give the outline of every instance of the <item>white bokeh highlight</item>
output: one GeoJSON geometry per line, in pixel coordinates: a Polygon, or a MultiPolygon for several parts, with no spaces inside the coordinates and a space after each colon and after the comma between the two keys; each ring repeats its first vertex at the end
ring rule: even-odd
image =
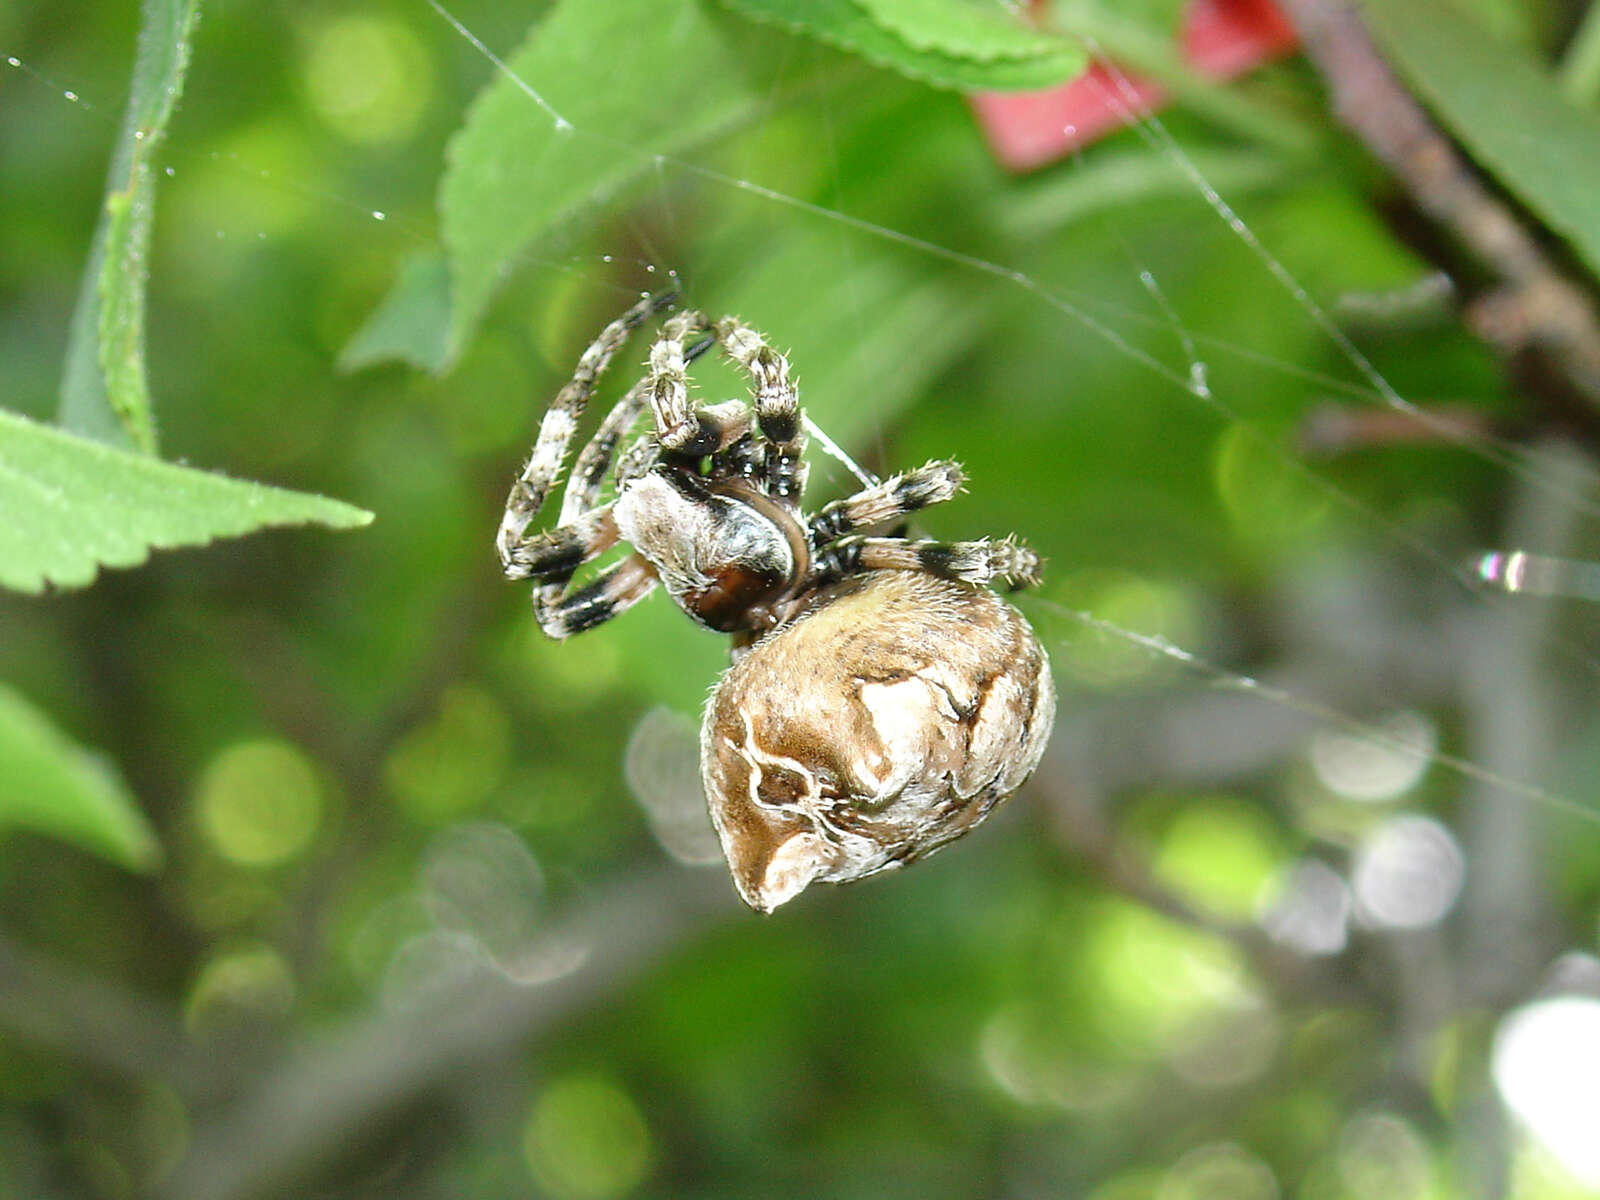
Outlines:
{"type": "Polygon", "coordinates": [[[1338,730],[1325,729],[1314,735],[1310,749],[1311,765],[1320,783],[1344,799],[1370,803],[1388,801],[1406,793],[1420,781],[1437,749],[1437,728],[1427,717],[1410,709],[1390,714],[1374,726],[1380,736],[1376,739],[1338,730]]]}
{"type": "Polygon", "coordinates": [[[1416,814],[1395,817],[1378,826],[1357,853],[1352,878],[1357,913],[1369,927],[1407,930],[1422,929],[1438,923],[1457,902],[1465,879],[1465,857],[1453,834],[1439,821],[1416,814]]]}
{"type": "Polygon", "coordinates": [[[1502,1099],[1533,1137],[1547,1149],[1573,1177],[1588,1187],[1600,1188],[1600,1000],[1586,997],[1563,996],[1534,1002],[1510,1013],[1502,1022],[1496,1036],[1492,1061],[1492,1074],[1502,1099]]]}
{"type": "Polygon", "coordinates": [[[1350,890],[1343,877],[1329,865],[1317,859],[1306,858],[1287,866],[1267,889],[1258,919],[1262,928],[1273,940],[1308,956],[1326,956],[1340,954],[1347,946],[1353,902],[1350,890]]]}

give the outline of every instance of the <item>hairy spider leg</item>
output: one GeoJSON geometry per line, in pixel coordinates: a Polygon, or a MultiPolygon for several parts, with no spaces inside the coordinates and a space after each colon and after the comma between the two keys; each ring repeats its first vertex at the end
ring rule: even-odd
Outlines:
{"type": "Polygon", "coordinates": [[[607,568],[587,583],[563,596],[564,582],[536,588],[533,605],[536,619],[545,634],[553,639],[563,639],[593,628],[615,617],[650,594],[658,582],[655,572],[641,555],[634,553],[607,568]]]}
{"type": "Polygon", "coordinates": [[[597,557],[617,543],[619,534],[609,505],[589,510],[570,522],[527,536],[511,549],[512,558],[506,567],[507,577],[536,579],[546,586],[554,585],[558,593],[581,565],[597,557]]]}
{"type": "Polygon", "coordinates": [[[495,543],[507,578],[526,578],[536,571],[519,552],[527,527],[561,474],[562,465],[581,416],[597,380],[626,341],[630,333],[653,314],[671,305],[677,297],[671,292],[644,297],[621,316],[607,325],[580,357],[571,379],[563,386],[543,416],[535,447],[519,478],[513,483],[495,543]]]}
{"type": "MultiPolygon", "coordinates": [[[[550,636],[561,638],[589,629],[629,608],[653,589],[657,577],[642,556],[634,554],[568,594],[567,589],[575,570],[616,544],[619,536],[610,504],[599,505],[600,490],[615,465],[620,478],[634,478],[650,468],[657,452],[648,433],[635,440],[618,460],[617,451],[626,434],[659,394],[675,392],[670,365],[675,357],[669,353],[666,380],[654,370],[620,397],[578,456],[568,477],[558,527],[525,538],[512,552],[518,570],[542,580],[533,597],[536,619],[550,636]]],[[[704,318],[695,312],[671,317],[664,325],[661,341],[681,341],[694,332],[706,330],[704,318]]],[[[715,408],[692,414],[704,427],[716,429],[719,443],[725,432],[741,432],[744,425],[715,408]]],[[[682,364],[694,361],[717,343],[709,334],[681,353],[682,364]]],[[[686,385],[680,395],[687,409],[686,385]]],[[[678,382],[687,385],[680,369],[678,382]]],[[[620,319],[628,322],[634,310],[620,319]]]]}
{"type": "Polygon", "coordinates": [[[565,525],[598,508],[600,490],[615,461],[617,450],[622,440],[647,407],[647,380],[640,380],[616,402],[591,439],[580,452],[569,474],[559,519],[560,524],[565,525]]]}
{"type": "Polygon", "coordinates": [[[723,317],[713,329],[727,356],[751,378],[757,425],[767,444],[762,491],[792,511],[798,511],[806,480],[806,467],[803,458],[806,440],[796,386],[790,378],[788,361],[757,331],[734,317],[723,317]]]}
{"type": "Polygon", "coordinates": [[[813,546],[820,549],[854,532],[883,524],[894,519],[949,500],[957,495],[966,478],[960,464],[946,460],[935,460],[921,467],[891,476],[877,484],[826,505],[808,520],[808,530],[813,546]]]}
{"type": "Polygon", "coordinates": [[[919,571],[933,576],[983,585],[1000,578],[1013,590],[1037,584],[1040,576],[1041,561],[1035,552],[1010,538],[953,542],[877,537],[863,537],[838,542],[818,554],[812,574],[818,585],[870,570],[886,569],[919,571]]]}
{"type": "MultiPolygon", "coordinates": [[[[569,475],[559,519],[561,525],[569,524],[598,508],[600,491],[617,458],[617,451],[628,432],[648,408],[653,381],[648,375],[632,387],[618,400],[576,459],[569,475]]],[[[622,456],[623,474],[633,478],[647,468],[648,446],[637,442],[622,456]]],[[[685,349],[683,355],[685,364],[692,363],[717,344],[709,334],[685,349]]]]}
{"type": "Polygon", "coordinates": [[[668,452],[691,456],[709,454],[717,448],[716,432],[707,427],[689,401],[685,338],[708,330],[707,320],[701,312],[692,311],[674,315],[664,323],[661,335],[650,347],[646,392],[653,413],[659,444],[668,452]]]}

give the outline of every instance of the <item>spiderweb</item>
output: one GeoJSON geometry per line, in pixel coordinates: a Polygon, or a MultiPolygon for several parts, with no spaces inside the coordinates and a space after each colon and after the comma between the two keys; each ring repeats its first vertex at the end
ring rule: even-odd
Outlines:
{"type": "MultiPolygon", "coordinates": [[[[1064,694],[1056,745],[1032,788],[1063,806],[1155,789],[1249,788],[1304,817],[1312,838],[1352,849],[1349,879],[1307,854],[1262,928],[1310,956],[1340,950],[1353,894],[1379,927],[1424,929],[1456,900],[1464,858],[1488,878],[1527,857],[1529,815],[1592,841],[1595,655],[1592,610],[1597,495],[1591,465],[1564,443],[1514,444],[1485,427],[1498,401],[1480,348],[1446,333],[1415,354],[1400,318],[1373,326],[1349,287],[1428,292],[1418,268],[1373,227],[1329,253],[1307,231],[1354,220],[1349,198],[1289,187],[1266,155],[1213,138],[1182,113],[1150,114],[1109,75],[1135,119],[1131,132],[1026,180],[999,176],[956,100],[840,68],[830,51],[795,37],[762,81],[761,111],[666,154],[641,146],[633,130],[572,116],[536,75],[516,79],[526,119],[593,153],[647,162],[631,184],[578,201],[568,221],[517,253],[496,300],[445,380],[329,385],[327,411],[409,386],[436,403],[452,454],[491,457],[486,476],[508,478],[504,430],[530,437],[541,394],[509,344],[537,344],[540,389],[562,376],[589,335],[641,290],[675,282],[698,307],[744,315],[791,353],[807,408],[823,430],[872,472],[953,456],[969,466],[971,492],[921,521],[935,537],[1019,533],[1048,558],[1045,587],[1017,601],[1049,644],[1064,694]],[[1376,837],[1318,823],[1327,796],[1389,805],[1376,837]],[[1391,417],[1425,446],[1362,443],[1359,432],[1391,417]],[[870,130],[900,130],[888,165],[870,130]],[[449,405],[466,390],[488,398],[481,412],[449,405]],[[1465,395],[1471,420],[1433,402],[1465,395]],[[1451,809],[1452,827],[1414,814],[1451,809]]],[[[186,266],[215,282],[180,299],[219,306],[182,335],[272,340],[248,305],[217,301],[252,289],[252,255],[335,254],[356,265],[345,291],[306,297],[323,356],[297,377],[320,377],[407,255],[424,276],[438,235],[431,201],[443,145],[462,108],[437,101],[409,170],[366,168],[376,140],[355,107],[323,145],[241,117],[219,134],[236,89],[201,42],[186,103],[166,149],[165,250],[154,283],[182,293],[186,266]],[[309,210],[338,232],[338,245],[295,246],[296,220],[309,210]]],[[[615,752],[662,845],[683,863],[717,863],[697,791],[691,707],[723,656],[659,598],[562,651],[569,690],[625,678],[668,706],[617,734],[615,752]]],[[[384,984],[409,1005],[453,963],[523,981],[562,975],[582,954],[531,955],[545,878],[521,841],[470,828],[430,859],[431,934],[390,965],[384,984]]],[[[419,93],[448,73],[464,95],[508,73],[525,14],[425,0],[397,5],[378,26],[341,26],[345,54],[364,45],[419,93]]],[[[15,133],[115,127],[117,85],[66,59],[18,51],[0,71],[15,133]]],[[[294,461],[297,420],[184,449],[210,461],[294,461]]],[[[212,47],[253,35],[254,8],[218,6],[201,28],[212,47]]],[[[173,436],[222,410],[228,397],[165,397],[173,436]]],[[[812,443],[815,501],[852,489],[854,475],[812,443]]],[[[401,488],[377,525],[429,529],[435,512],[406,506],[401,488]]],[[[465,536],[464,571],[487,551],[493,520],[465,536]]],[[[704,363],[705,392],[738,395],[740,381],[704,363]]],[[[155,328],[154,366],[189,347],[155,328]]],[[[1478,936],[1492,953],[1501,925],[1486,913],[1478,936]]],[[[325,51],[333,25],[298,31],[325,51]]],[[[336,53],[321,85],[337,91],[336,53]]],[[[261,381],[286,378],[280,356],[261,381]]],[[[384,580],[378,553],[362,567],[384,580]]]]}
{"type": "MultiPolygon", "coordinates": [[[[1007,192],[1013,210],[981,227],[898,220],[905,209],[853,183],[846,157],[865,152],[845,129],[856,118],[849,89],[794,93],[779,64],[757,131],[796,142],[790,157],[761,154],[750,128],[734,128],[691,151],[658,154],[635,145],[628,132],[571,118],[544,94],[543,80],[516,75],[503,52],[521,33],[503,16],[462,11],[428,0],[401,18],[431,54],[467,55],[485,75],[511,79],[526,100],[526,119],[598,152],[651,159],[645,184],[582,204],[570,229],[517,255],[519,294],[546,293],[585,315],[674,278],[698,304],[742,312],[792,348],[810,412],[844,448],[880,470],[933,455],[967,457],[962,432],[979,424],[1024,455],[1039,452],[1038,422],[1054,437],[1087,432],[1104,442],[1101,469],[1136,477],[1144,469],[1211,467],[1245,537],[1273,543],[1261,563],[1288,562],[1283,638],[1300,637],[1311,660],[1352,656],[1324,673],[1248,648],[1249,626],[1220,619],[1204,556],[1229,539],[1224,511],[1179,563],[1160,563],[1173,544],[1116,556],[1112,501],[1066,488],[1043,513],[1009,485],[1001,459],[975,470],[971,497],[927,520],[939,533],[1018,531],[1041,548],[1060,582],[1024,605],[1091,687],[1142,679],[1228,690],[1389,755],[1417,758],[1499,795],[1596,821],[1591,803],[1551,774],[1553,742],[1502,762],[1473,748],[1441,749],[1439,722],[1390,721],[1440,701],[1438,672],[1404,664],[1417,657],[1488,659],[1511,638],[1570,689],[1594,686],[1600,663],[1565,604],[1505,593],[1584,591],[1590,568],[1562,557],[1593,541],[1596,499],[1589,469],[1561,451],[1528,450],[1461,427],[1410,397],[1434,391],[1401,361],[1379,362],[1334,310],[1337,272],[1292,237],[1293,223],[1260,199],[1259,162],[1185,142],[1185,119],[1151,114],[1114,70],[1112,103],[1127,105],[1134,133],[1007,192]],[[1306,428],[1308,391],[1351,413],[1395,413],[1460,454],[1459,477],[1498,476],[1511,513],[1496,542],[1473,538],[1446,495],[1402,496],[1359,463],[1321,458],[1293,439],[1306,428]],[[1020,398],[1013,407],[965,408],[959,393],[977,358],[1002,359],[1020,398]],[[1117,431],[1095,435],[1093,413],[1050,427],[1050,410],[1123,384],[1117,431]],[[785,321],[783,291],[831,294],[832,324],[814,332],[785,321]],[[1374,616],[1372,597],[1459,625],[1421,650],[1393,645],[1420,627],[1416,615],[1374,616]],[[1026,248],[1039,228],[1059,228],[1069,249],[1044,262],[1022,258],[1007,244],[981,244],[997,231],[1026,248]],[[931,391],[936,397],[905,448],[892,435],[907,408],[931,391]],[[1253,291],[1247,303],[1209,305],[1207,275],[1253,291]],[[1294,564],[1297,520],[1324,551],[1294,564]],[[1270,313],[1273,346],[1242,321],[1253,310],[1270,313]],[[1156,219],[1131,211],[1153,194],[1168,206],[1156,219]],[[1172,259],[1169,247],[1187,238],[1195,265],[1172,259]],[[1370,594],[1339,596],[1339,573],[1370,594]],[[941,310],[966,289],[974,298],[952,314],[941,310]],[[1118,186],[1136,199],[1119,212],[1118,186]]],[[[331,188],[307,164],[283,164],[266,141],[195,152],[178,135],[168,159],[170,176],[194,170],[271,197],[262,210],[317,206],[348,211],[356,253],[378,257],[431,244],[434,234],[416,208],[348,182],[331,188]]],[[[61,83],[51,69],[8,57],[11,74],[100,121],[117,107],[61,83]]],[[[548,357],[558,362],[584,335],[578,319],[547,318],[548,357]]],[[[240,236],[219,208],[186,213],[222,241],[240,236]]],[[[799,78],[826,52],[798,38],[787,52],[799,78]]],[[[817,468],[820,486],[847,490],[849,472],[827,462],[817,468]]],[[[909,87],[872,115],[886,120],[914,94],[909,87]]],[[[968,198],[992,204],[998,187],[968,198]]],[[[1234,735],[1248,747],[1251,718],[1234,735]]]]}

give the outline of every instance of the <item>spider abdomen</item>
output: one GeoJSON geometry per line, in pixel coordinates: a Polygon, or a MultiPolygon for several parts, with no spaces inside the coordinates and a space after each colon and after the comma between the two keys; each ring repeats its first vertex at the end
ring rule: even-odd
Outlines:
{"type": "Polygon", "coordinates": [[[912,571],[888,570],[856,576],[820,592],[801,616],[755,643],[722,677],[708,702],[702,730],[702,772],[712,816],[741,896],[757,910],[770,911],[814,881],[844,882],[916,860],[967,832],[1024,782],[1041,758],[1054,717],[1055,697],[1046,654],[1022,614],[986,588],[912,571]]]}

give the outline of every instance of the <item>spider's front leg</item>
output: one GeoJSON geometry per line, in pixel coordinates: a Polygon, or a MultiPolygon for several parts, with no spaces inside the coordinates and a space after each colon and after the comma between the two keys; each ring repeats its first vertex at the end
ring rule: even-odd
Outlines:
{"type": "Polygon", "coordinates": [[[526,542],[526,530],[560,476],[567,451],[598,378],[625,343],[630,333],[656,312],[671,305],[676,297],[671,293],[643,297],[624,314],[606,326],[580,357],[571,378],[560,390],[542,418],[536,444],[521,474],[511,487],[495,543],[508,577],[521,578],[530,574],[517,564],[517,548],[526,542]]]}
{"type": "Polygon", "coordinates": [[[796,386],[790,378],[787,358],[771,347],[760,333],[732,316],[717,321],[714,332],[726,355],[751,377],[757,425],[767,444],[763,486],[764,493],[797,510],[804,489],[806,471],[803,456],[806,444],[796,386]]]}
{"type": "Polygon", "coordinates": [[[696,409],[689,402],[687,363],[704,352],[705,344],[696,344],[686,351],[684,343],[691,335],[704,332],[707,327],[705,315],[697,312],[675,314],[664,323],[661,336],[651,346],[646,387],[660,446],[668,452],[690,456],[708,455],[719,449],[722,433],[714,421],[707,421],[703,410],[696,409]]]}

